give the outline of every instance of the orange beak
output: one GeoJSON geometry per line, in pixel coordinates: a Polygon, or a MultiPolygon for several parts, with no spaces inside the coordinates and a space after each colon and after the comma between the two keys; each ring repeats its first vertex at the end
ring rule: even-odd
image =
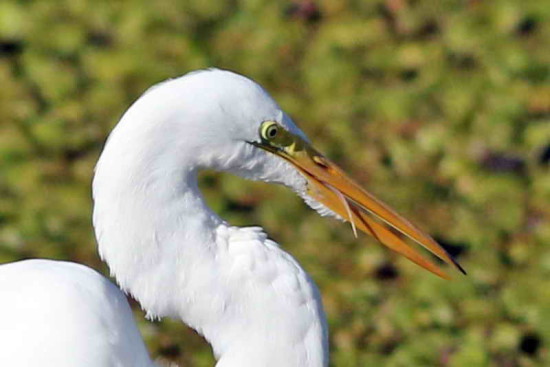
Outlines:
{"type": "Polygon", "coordinates": [[[362,231],[374,237],[381,243],[412,261],[427,270],[445,279],[449,279],[448,275],[436,265],[420,255],[418,251],[403,240],[399,233],[408,237],[422,246],[447,263],[452,265],[465,274],[464,269],[430,236],[415,226],[373,195],[362,188],[335,164],[327,159],[299,137],[293,135],[294,141],[291,145],[279,148],[260,144],[256,145],[281,157],[295,166],[304,176],[308,182],[308,194],[315,199],[352,224],[354,231],[356,227],[362,231]]]}

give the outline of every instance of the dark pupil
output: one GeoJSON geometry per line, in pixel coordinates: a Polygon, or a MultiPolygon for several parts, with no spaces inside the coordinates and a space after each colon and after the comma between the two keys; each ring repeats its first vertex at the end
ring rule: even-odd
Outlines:
{"type": "Polygon", "coordinates": [[[274,138],[277,134],[277,128],[274,126],[269,129],[268,130],[268,137],[270,138],[274,138]]]}

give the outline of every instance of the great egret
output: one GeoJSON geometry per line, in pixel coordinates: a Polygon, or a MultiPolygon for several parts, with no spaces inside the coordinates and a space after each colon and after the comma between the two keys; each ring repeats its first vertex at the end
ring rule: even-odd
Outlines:
{"type": "MultiPolygon", "coordinates": [[[[230,226],[207,207],[197,185],[197,172],[205,168],[233,173],[249,179],[282,184],[290,188],[322,215],[331,215],[350,222],[359,229],[428,270],[442,277],[448,276],[401,239],[390,227],[422,245],[445,261],[461,268],[434,240],[360,187],[334,164],[311,147],[305,135],[258,84],[233,72],[211,69],[191,73],[152,87],[129,108],[111,134],[97,165],[93,185],[94,209],[93,219],[100,254],[122,289],[137,300],[151,318],[169,317],[179,319],[205,337],[211,345],[218,361],[216,367],[277,366],[315,367],[328,365],[327,326],[320,296],[314,283],[296,261],[258,228],[239,228],[230,226]]],[[[0,288],[3,296],[0,308],[0,366],[148,366],[152,365],[122,292],[100,275],[82,265],[42,260],[32,260],[0,266],[0,288]]]]}

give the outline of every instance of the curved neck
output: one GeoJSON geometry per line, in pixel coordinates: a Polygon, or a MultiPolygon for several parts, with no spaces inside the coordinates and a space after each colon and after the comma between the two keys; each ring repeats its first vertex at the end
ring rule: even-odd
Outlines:
{"type": "Polygon", "coordinates": [[[196,169],[192,163],[173,160],[176,155],[152,152],[156,145],[148,149],[142,145],[124,145],[109,141],[97,166],[93,184],[94,198],[94,224],[101,257],[107,262],[112,273],[122,288],[136,298],[150,317],[171,317],[180,319],[201,334],[210,342],[219,361],[217,367],[248,366],[324,366],[328,365],[327,328],[319,294],[314,284],[292,257],[282,250],[259,229],[230,227],[208,208],[198,188],[196,169]]]}
{"type": "Polygon", "coordinates": [[[94,180],[94,222],[100,255],[108,264],[112,274],[123,289],[134,296],[151,317],[177,316],[179,306],[174,296],[173,290],[179,277],[193,277],[192,266],[199,261],[206,261],[212,257],[215,230],[222,222],[205,204],[197,186],[196,172],[191,170],[168,172],[145,169],[141,172],[131,172],[132,167],[123,164],[119,167],[104,166],[100,160],[94,180]]]}

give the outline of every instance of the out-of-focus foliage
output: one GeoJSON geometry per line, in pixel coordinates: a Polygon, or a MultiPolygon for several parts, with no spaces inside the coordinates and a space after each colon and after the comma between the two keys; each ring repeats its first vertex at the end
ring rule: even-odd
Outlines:
{"type": "MultiPolygon", "coordinates": [[[[150,85],[194,69],[215,66],[246,74],[265,86],[319,147],[370,189],[442,241],[470,273],[445,282],[390,253],[368,238],[355,239],[346,225],[318,217],[287,190],[207,172],[201,185],[211,205],[225,218],[237,225],[260,224],[311,272],[322,292],[331,327],[332,366],[550,366],[550,28],[550,6],[543,0],[377,0],[271,1],[267,0],[115,1],[26,1],[0,0],[0,5],[0,263],[31,257],[70,259],[106,271],[97,255],[91,225],[90,181],[95,163],[107,134],[130,103],[150,85]]],[[[140,326],[153,354],[189,367],[213,365],[210,349],[201,338],[177,322],[150,323],[136,310],[140,326]]]]}

